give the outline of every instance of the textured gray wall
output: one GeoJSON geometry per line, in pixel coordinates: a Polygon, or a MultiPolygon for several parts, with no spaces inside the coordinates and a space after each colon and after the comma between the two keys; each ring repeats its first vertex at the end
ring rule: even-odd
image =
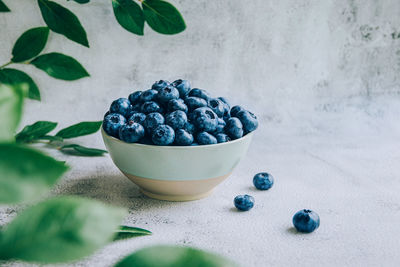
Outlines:
{"type": "MultiPolygon", "coordinates": [[[[83,119],[96,119],[100,117],[112,99],[126,95],[134,89],[145,89],[154,81],[161,78],[172,80],[181,77],[190,79],[194,86],[207,89],[217,95],[227,95],[236,103],[245,103],[258,113],[279,120],[288,120],[303,110],[312,111],[321,107],[327,109],[326,103],[360,95],[372,98],[384,94],[398,94],[400,90],[400,2],[396,0],[365,0],[313,1],[309,0],[257,1],[230,0],[222,1],[173,1],[187,22],[187,31],[174,37],[157,34],[147,27],[143,37],[132,35],[117,24],[109,1],[94,0],[89,5],[79,5],[73,2],[61,2],[77,14],[87,31],[91,48],[87,49],[53,33],[45,52],[58,51],[74,56],[87,68],[92,77],[76,82],[66,82],[53,79],[27,65],[22,67],[30,70],[42,91],[44,105],[36,103],[29,105],[28,110],[37,112],[37,118],[57,119],[61,116],[68,121],[75,121],[77,116],[83,119]],[[87,105],[93,106],[89,111],[87,105]]],[[[6,1],[13,12],[0,15],[0,62],[7,62],[13,43],[20,34],[29,27],[44,25],[35,1],[28,0],[6,1]]]]}

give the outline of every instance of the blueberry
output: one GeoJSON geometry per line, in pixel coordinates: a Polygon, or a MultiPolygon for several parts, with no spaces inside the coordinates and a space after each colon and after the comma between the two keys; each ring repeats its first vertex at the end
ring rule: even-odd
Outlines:
{"type": "Polygon", "coordinates": [[[268,173],[264,172],[263,173],[259,173],[254,176],[253,179],[253,183],[256,188],[260,190],[266,190],[270,189],[273,185],[274,184],[274,180],[273,176],[268,173]]]}
{"type": "Polygon", "coordinates": [[[209,107],[216,113],[218,117],[223,117],[223,116],[225,112],[225,103],[218,99],[209,99],[208,102],[208,107],[209,107]]]}
{"type": "Polygon", "coordinates": [[[218,97],[218,99],[222,101],[224,104],[224,113],[223,117],[225,121],[226,120],[231,117],[230,114],[230,105],[226,98],[222,97],[218,97]]]}
{"type": "Polygon", "coordinates": [[[185,97],[185,102],[189,110],[194,110],[200,107],[206,107],[207,105],[207,101],[201,98],[197,97],[187,97],[186,99],[185,97]]]}
{"type": "Polygon", "coordinates": [[[158,92],[158,91],[151,89],[145,91],[141,94],[140,99],[140,100],[142,103],[145,102],[152,101],[156,99],[158,92]]]}
{"type": "Polygon", "coordinates": [[[225,129],[226,135],[227,133],[229,137],[234,140],[242,137],[243,135],[243,126],[239,119],[235,117],[231,118],[229,118],[226,123],[225,129]]]}
{"type": "Polygon", "coordinates": [[[103,128],[106,133],[111,136],[117,137],[118,139],[119,135],[119,130],[126,122],[126,121],[125,117],[120,114],[115,113],[111,113],[104,118],[103,123],[103,128]]]}
{"type": "Polygon", "coordinates": [[[108,115],[111,113],[108,111],[107,111],[104,115],[103,119],[108,115]]]}
{"type": "Polygon", "coordinates": [[[236,116],[242,123],[243,127],[246,132],[251,132],[257,129],[258,125],[258,121],[256,116],[252,113],[248,111],[244,110],[242,110],[236,114],[236,116]]]}
{"type": "Polygon", "coordinates": [[[139,101],[140,103],[140,97],[142,93],[142,91],[137,91],[132,93],[131,93],[128,98],[132,105],[134,105],[138,103],[139,101]]]}
{"type": "Polygon", "coordinates": [[[180,110],[178,110],[168,114],[165,119],[165,123],[170,126],[175,130],[184,128],[186,123],[187,123],[187,117],[186,113],[180,110]]]}
{"type": "Polygon", "coordinates": [[[171,85],[175,87],[179,92],[180,97],[183,98],[187,95],[191,88],[189,81],[180,79],[179,79],[175,81],[171,84],[171,85]]]}
{"type": "Polygon", "coordinates": [[[151,137],[145,135],[143,138],[138,141],[138,143],[148,145],[154,145],[153,140],[152,142],[151,137]]]}
{"type": "Polygon", "coordinates": [[[173,129],[170,126],[166,125],[159,125],[153,132],[152,137],[152,141],[157,145],[169,145],[173,143],[175,138],[175,133],[173,129]]]}
{"type": "Polygon", "coordinates": [[[239,195],[234,198],[234,204],[237,209],[243,211],[247,211],[254,207],[254,203],[255,201],[253,197],[249,195],[239,195]]]}
{"type": "Polygon", "coordinates": [[[132,122],[130,121],[143,125],[144,122],[146,118],[146,115],[143,113],[135,113],[129,118],[129,122],[132,122]]]}
{"type": "Polygon", "coordinates": [[[143,125],[148,133],[151,134],[156,127],[160,125],[164,124],[165,120],[163,116],[159,113],[155,112],[147,115],[143,125]]]}
{"type": "Polygon", "coordinates": [[[187,112],[188,121],[193,121],[195,118],[195,114],[193,112],[189,112],[188,114],[187,112]]]}
{"type": "Polygon", "coordinates": [[[232,117],[236,117],[237,113],[243,110],[246,110],[240,106],[235,106],[231,108],[230,112],[230,116],[232,117]]]}
{"type": "Polygon", "coordinates": [[[168,103],[168,108],[169,112],[176,111],[176,110],[180,110],[186,113],[188,110],[188,108],[186,104],[185,104],[183,99],[171,99],[168,103]]]}
{"type": "Polygon", "coordinates": [[[192,134],[183,129],[178,129],[175,133],[175,142],[177,145],[184,146],[188,146],[192,144],[194,139],[192,134]]]}
{"type": "Polygon", "coordinates": [[[196,88],[192,88],[194,89],[190,90],[189,95],[191,97],[198,97],[203,99],[207,101],[210,97],[210,94],[205,90],[196,88]]]}
{"type": "Polygon", "coordinates": [[[121,140],[130,143],[134,143],[139,141],[145,135],[145,131],[142,125],[141,124],[130,121],[129,123],[122,126],[119,130],[119,136],[121,140]]]}
{"type": "Polygon", "coordinates": [[[223,119],[219,118],[218,119],[218,126],[217,124],[216,130],[213,131],[213,134],[224,133],[224,128],[225,130],[226,123],[223,119]]]}
{"type": "Polygon", "coordinates": [[[227,104],[228,107],[230,107],[229,101],[224,97],[219,97],[217,98],[223,102],[223,103],[227,104]]]}
{"type": "Polygon", "coordinates": [[[158,101],[163,104],[167,104],[171,99],[178,99],[179,97],[179,91],[174,87],[170,85],[167,86],[159,90],[158,97],[158,101]]]}
{"type": "Polygon", "coordinates": [[[217,116],[210,108],[206,107],[200,107],[202,108],[197,108],[193,113],[193,123],[198,130],[208,131],[211,132],[216,130],[218,123],[218,118],[217,116]]]}
{"type": "Polygon", "coordinates": [[[192,134],[195,133],[195,129],[196,130],[194,125],[192,123],[188,122],[185,124],[185,125],[184,129],[188,132],[192,134]]]}
{"type": "Polygon", "coordinates": [[[212,135],[207,132],[199,132],[201,133],[197,134],[197,142],[201,145],[217,144],[217,139],[212,135]]]}
{"type": "Polygon", "coordinates": [[[227,135],[223,133],[219,133],[215,136],[216,138],[218,143],[222,143],[231,141],[230,137],[227,135]]]}
{"type": "Polygon", "coordinates": [[[161,113],[162,111],[162,109],[156,102],[152,101],[148,101],[144,103],[143,103],[141,107],[141,112],[147,114],[155,112],[157,112],[161,113]]]}
{"type": "Polygon", "coordinates": [[[126,117],[127,116],[129,116],[131,111],[132,111],[132,106],[130,102],[127,98],[120,98],[118,99],[113,101],[110,107],[110,113],[117,113],[122,115],[126,117]]]}
{"type": "Polygon", "coordinates": [[[160,90],[164,88],[170,84],[168,81],[164,80],[158,80],[160,81],[156,82],[152,85],[152,89],[159,91],[160,90]]]}
{"type": "Polygon", "coordinates": [[[320,219],[317,213],[307,209],[306,209],[298,211],[294,216],[293,219],[293,224],[297,230],[297,231],[306,233],[310,233],[317,229],[319,227],[320,223],[320,219]]]}
{"type": "Polygon", "coordinates": [[[135,114],[135,112],[140,112],[141,110],[141,106],[143,106],[139,103],[132,106],[132,110],[135,114]]]}

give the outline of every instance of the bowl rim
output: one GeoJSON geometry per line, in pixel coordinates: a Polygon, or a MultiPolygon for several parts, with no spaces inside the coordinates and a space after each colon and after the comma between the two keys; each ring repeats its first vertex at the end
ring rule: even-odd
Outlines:
{"type": "Polygon", "coordinates": [[[101,126],[101,132],[103,136],[104,137],[109,139],[115,142],[118,142],[128,146],[147,147],[151,148],[166,149],[197,149],[214,147],[223,146],[240,142],[246,139],[251,138],[254,133],[254,131],[250,132],[244,136],[238,139],[237,139],[227,142],[222,143],[205,145],[189,146],[164,146],[154,145],[135,143],[129,143],[122,141],[119,139],[109,135],[105,132],[103,128],[103,123],[101,126]]]}

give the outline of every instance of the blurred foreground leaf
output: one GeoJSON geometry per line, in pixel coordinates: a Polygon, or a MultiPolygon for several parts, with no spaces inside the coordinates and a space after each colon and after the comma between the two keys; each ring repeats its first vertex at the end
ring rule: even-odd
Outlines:
{"type": "Polygon", "coordinates": [[[2,83],[14,86],[16,85],[25,83],[28,87],[28,89],[27,87],[28,92],[27,96],[31,99],[35,100],[39,100],[41,99],[39,90],[37,86],[33,80],[29,75],[22,71],[16,69],[10,68],[5,68],[0,70],[0,83],[2,83]]]}
{"type": "Polygon", "coordinates": [[[38,151],[21,145],[13,144],[0,144],[0,203],[15,203],[37,199],[39,198],[51,188],[68,168],[66,165],[38,151]]]}
{"type": "Polygon", "coordinates": [[[195,248],[175,246],[154,246],[152,247],[144,248],[130,255],[123,259],[114,266],[119,267],[174,267],[232,267],[237,265],[230,261],[218,255],[203,251],[195,248]]]}
{"type": "Polygon", "coordinates": [[[79,259],[89,255],[112,240],[115,230],[121,222],[126,212],[124,209],[107,206],[97,201],[75,197],[58,197],[40,203],[23,211],[9,224],[4,229],[0,243],[0,259],[17,259],[27,261],[46,263],[53,263],[70,261],[79,259]]]}

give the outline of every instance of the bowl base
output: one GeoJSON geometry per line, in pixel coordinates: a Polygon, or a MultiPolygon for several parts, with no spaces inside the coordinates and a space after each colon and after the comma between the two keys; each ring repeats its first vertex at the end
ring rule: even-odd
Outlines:
{"type": "Polygon", "coordinates": [[[149,197],[161,200],[172,201],[188,201],[200,199],[206,197],[211,194],[214,188],[220,183],[228,177],[231,173],[221,176],[207,179],[197,180],[162,180],[145,178],[137,176],[123,172],[129,179],[139,187],[142,193],[149,197]]]}
{"type": "Polygon", "coordinates": [[[140,190],[142,193],[148,197],[159,200],[169,201],[178,202],[189,201],[198,200],[206,197],[210,195],[213,191],[214,190],[211,190],[207,192],[195,195],[169,195],[157,194],[147,191],[142,188],[140,188],[140,190]]]}

